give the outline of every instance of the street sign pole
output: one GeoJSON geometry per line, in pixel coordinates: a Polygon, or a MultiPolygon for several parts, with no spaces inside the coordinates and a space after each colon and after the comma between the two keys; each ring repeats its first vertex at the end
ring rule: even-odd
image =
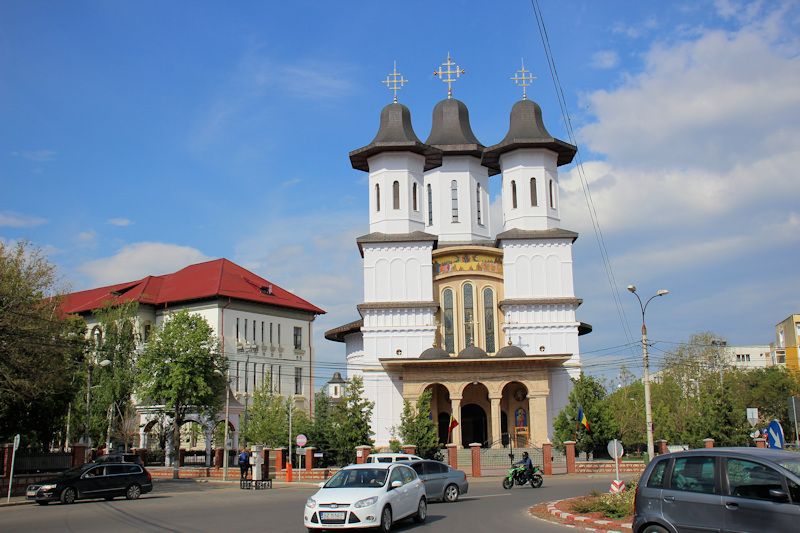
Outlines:
{"type": "Polygon", "coordinates": [[[794,422],[794,426],[796,435],[796,446],[800,449],[800,431],[798,430],[797,417],[797,412],[796,397],[792,395],[791,399],[794,422]]]}
{"type": "Polygon", "coordinates": [[[14,467],[16,452],[19,446],[20,440],[20,433],[14,436],[12,456],[9,483],[7,499],[7,503],[10,503],[10,498],[12,490],[13,485],[14,467]]]}

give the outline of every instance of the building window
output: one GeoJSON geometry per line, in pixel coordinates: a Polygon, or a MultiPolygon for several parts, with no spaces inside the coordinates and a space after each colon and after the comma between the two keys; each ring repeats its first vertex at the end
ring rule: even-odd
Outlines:
{"type": "Polygon", "coordinates": [[[256,331],[256,322],[254,319],[252,322],[252,334],[253,344],[257,343],[256,342],[256,336],[257,332],[256,331]]]}
{"type": "Polygon", "coordinates": [[[418,205],[418,188],[416,183],[414,183],[412,187],[412,194],[413,208],[414,212],[419,210],[418,205]]]}
{"type": "Polygon", "coordinates": [[[262,363],[261,366],[261,388],[263,389],[265,385],[265,370],[266,364],[262,363]]]}
{"type": "Polygon", "coordinates": [[[281,344],[281,327],[280,322],[277,326],[277,342],[280,347],[281,344]]]}
{"type": "Polygon", "coordinates": [[[393,181],[393,209],[397,210],[400,209],[400,186],[399,181],[393,181]]]}
{"type": "Polygon", "coordinates": [[[482,225],[481,201],[481,186],[479,183],[477,186],[476,196],[477,210],[477,220],[478,224],[482,225]]]}
{"type": "Polygon", "coordinates": [[[270,344],[273,344],[273,323],[270,323],[269,326],[269,340],[270,344]]]}
{"type": "Polygon", "coordinates": [[[512,208],[516,209],[517,207],[517,196],[516,183],[513,179],[511,182],[512,208]]]}
{"type": "Polygon", "coordinates": [[[240,390],[239,382],[240,368],[240,363],[238,360],[236,363],[236,385],[235,387],[237,391],[240,390]]]}
{"type": "Polygon", "coordinates": [[[278,365],[277,384],[277,393],[280,394],[281,392],[281,367],[282,366],[278,365]]]}
{"type": "Polygon", "coordinates": [[[427,187],[427,193],[428,215],[428,225],[431,226],[433,222],[432,211],[432,204],[433,206],[432,197],[432,188],[430,184],[427,187]]]}
{"type": "Polygon", "coordinates": [[[264,323],[262,320],[261,325],[261,342],[263,345],[264,341],[264,323]]]}
{"type": "Polygon", "coordinates": [[[449,353],[455,353],[454,330],[454,310],[453,293],[452,289],[448,288],[443,291],[443,317],[445,350],[449,353]]]}
{"type": "Polygon", "coordinates": [[[270,363],[269,368],[269,393],[272,394],[273,392],[273,383],[274,369],[274,365],[270,363]]]}
{"type": "Polygon", "coordinates": [[[300,327],[294,327],[294,348],[299,351],[302,347],[302,328],[300,327]]]}
{"type": "Polygon", "coordinates": [[[466,283],[463,287],[463,306],[464,328],[465,347],[474,345],[474,310],[473,287],[471,283],[466,283]]]}
{"type": "Polygon", "coordinates": [[[379,212],[380,210],[380,205],[381,201],[380,194],[380,185],[376,183],[375,187],[376,201],[376,211],[379,212]]]}
{"type": "Polygon", "coordinates": [[[549,182],[549,198],[550,208],[555,209],[554,187],[554,183],[552,179],[549,182]]]}
{"type": "Polygon", "coordinates": [[[145,344],[149,339],[151,332],[152,327],[151,324],[146,324],[145,323],[143,335],[145,344]]]}
{"type": "Polygon", "coordinates": [[[244,319],[244,339],[246,343],[248,336],[248,319],[244,319]]]}
{"type": "Polygon", "coordinates": [[[238,318],[236,318],[236,340],[239,341],[240,339],[240,319],[238,318]]]}
{"type": "Polygon", "coordinates": [[[451,200],[452,218],[452,222],[458,223],[458,185],[456,180],[451,180],[451,200]]]}
{"type": "Polygon", "coordinates": [[[536,178],[530,178],[530,190],[531,206],[534,207],[538,206],[538,201],[536,183],[536,178]]]}
{"type": "Polygon", "coordinates": [[[299,395],[303,395],[302,372],[302,367],[295,367],[295,394],[299,395]]]}
{"type": "Polygon", "coordinates": [[[102,332],[99,326],[95,326],[92,330],[91,336],[93,341],[94,341],[95,347],[100,347],[102,344],[102,332]]]}
{"type": "Polygon", "coordinates": [[[494,299],[492,289],[487,287],[483,291],[484,321],[484,332],[486,344],[486,352],[491,353],[495,352],[495,339],[494,316],[494,299]]]}

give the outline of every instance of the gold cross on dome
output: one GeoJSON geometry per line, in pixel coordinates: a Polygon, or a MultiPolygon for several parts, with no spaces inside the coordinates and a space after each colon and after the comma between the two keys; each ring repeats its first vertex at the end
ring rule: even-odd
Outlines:
{"type": "Polygon", "coordinates": [[[465,74],[465,70],[458,66],[452,59],[449,52],[448,53],[446,62],[441,64],[433,74],[438,77],[443,82],[448,84],[448,99],[452,97],[452,85],[461,75],[465,74]]]}
{"type": "Polygon", "coordinates": [[[385,84],[389,90],[393,91],[394,95],[393,98],[393,102],[397,104],[397,92],[409,81],[404,78],[402,74],[397,72],[396,67],[396,60],[394,63],[393,72],[388,74],[385,80],[384,79],[381,83],[385,84]]]}
{"type": "Polygon", "coordinates": [[[523,100],[527,98],[527,87],[530,86],[537,77],[533,75],[531,71],[525,69],[524,64],[524,58],[522,61],[521,69],[515,72],[515,76],[510,78],[510,79],[514,81],[517,86],[521,86],[523,89],[523,100]]]}

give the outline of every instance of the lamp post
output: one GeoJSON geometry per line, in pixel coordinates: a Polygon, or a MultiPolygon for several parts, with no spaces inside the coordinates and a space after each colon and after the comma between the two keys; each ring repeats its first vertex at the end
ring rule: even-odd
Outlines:
{"type": "Polygon", "coordinates": [[[652,411],[650,389],[649,360],[647,337],[647,332],[645,320],[645,313],[648,305],[654,298],[666,295],[670,292],[664,289],[660,289],[643,304],[641,299],[637,293],[635,285],[629,285],[627,288],[637,299],[640,305],[642,320],[642,341],[643,367],[643,378],[645,402],[646,427],[648,460],[652,460],[655,453],[654,448],[654,442],[652,418],[652,411]]]}
{"type": "Polygon", "coordinates": [[[86,417],[84,437],[87,446],[90,446],[89,434],[91,415],[91,399],[92,377],[92,373],[95,366],[97,364],[102,367],[105,367],[111,364],[111,360],[105,359],[95,364],[95,358],[92,358],[89,362],[87,369],[87,380],[86,403],[86,417]]]}

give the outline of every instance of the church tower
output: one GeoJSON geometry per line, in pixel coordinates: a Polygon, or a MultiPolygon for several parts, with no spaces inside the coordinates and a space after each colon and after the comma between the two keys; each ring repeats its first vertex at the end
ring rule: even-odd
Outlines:
{"type": "Polygon", "coordinates": [[[436,73],[444,83],[448,83],[448,97],[436,104],[433,111],[432,128],[426,144],[442,151],[442,165],[425,173],[426,217],[426,227],[429,232],[438,235],[440,242],[464,243],[489,240],[491,236],[489,220],[489,197],[488,186],[489,176],[499,173],[499,169],[489,169],[481,164],[481,158],[484,148],[473,132],[469,120],[469,111],[464,103],[452,97],[452,84],[464,71],[454,63],[448,53],[447,61],[439,67],[436,73]]]}

